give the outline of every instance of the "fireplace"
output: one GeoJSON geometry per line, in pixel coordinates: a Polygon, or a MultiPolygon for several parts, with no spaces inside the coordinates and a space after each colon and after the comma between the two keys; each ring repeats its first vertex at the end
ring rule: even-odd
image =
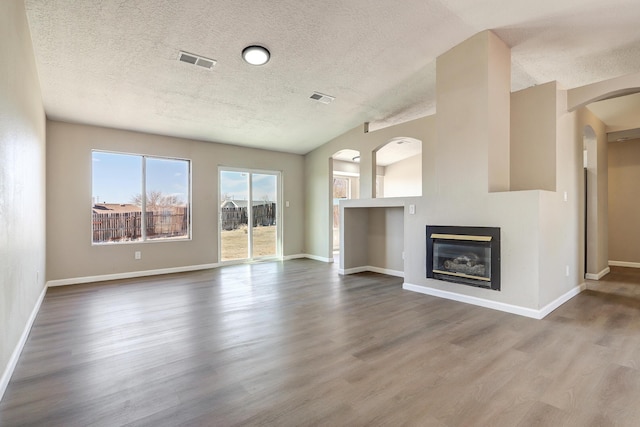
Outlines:
{"type": "Polygon", "coordinates": [[[427,277],[457,283],[496,290],[500,290],[500,228],[492,227],[436,226],[426,226],[427,248],[427,277]]]}

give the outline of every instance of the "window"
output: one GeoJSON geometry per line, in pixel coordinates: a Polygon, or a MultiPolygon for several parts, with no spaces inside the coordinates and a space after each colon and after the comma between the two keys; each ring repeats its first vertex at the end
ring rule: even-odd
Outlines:
{"type": "Polygon", "coordinates": [[[346,199],[350,198],[350,181],[348,177],[342,177],[334,176],[333,181],[333,199],[346,199]]]}
{"type": "Polygon", "coordinates": [[[101,244],[190,238],[190,161],[178,159],[93,151],[92,156],[92,243],[101,244]]]}

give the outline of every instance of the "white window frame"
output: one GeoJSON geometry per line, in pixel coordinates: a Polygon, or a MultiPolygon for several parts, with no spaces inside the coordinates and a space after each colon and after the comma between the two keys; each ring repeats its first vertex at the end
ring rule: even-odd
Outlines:
{"type": "MultiPolygon", "coordinates": [[[[90,237],[92,246],[105,246],[135,244],[162,243],[191,241],[193,232],[193,223],[192,218],[193,214],[192,193],[192,160],[187,158],[174,157],[115,151],[96,149],[91,149],[92,157],[94,152],[117,155],[135,156],[140,157],[142,161],[141,176],[141,240],[134,241],[100,242],[93,242],[93,235],[94,231],[93,224],[93,216],[91,223],[91,230],[90,237]],[[188,201],[188,231],[186,237],[172,238],[163,238],[147,239],[146,226],[146,160],[149,158],[153,159],[187,161],[188,167],[188,193],[187,197],[188,201]]],[[[92,162],[91,181],[93,185],[93,160],[92,162]]],[[[91,193],[92,205],[92,209],[94,204],[93,197],[93,188],[91,193]]]]}

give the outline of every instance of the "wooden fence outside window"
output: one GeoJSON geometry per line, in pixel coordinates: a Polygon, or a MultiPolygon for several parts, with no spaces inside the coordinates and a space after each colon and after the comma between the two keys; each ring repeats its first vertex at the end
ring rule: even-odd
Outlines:
{"type": "MultiPolygon", "coordinates": [[[[248,220],[247,207],[235,207],[229,206],[221,208],[221,229],[227,231],[238,229],[239,227],[248,225],[248,220]]],[[[265,204],[255,205],[252,208],[252,215],[253,219],[252,223],[253,227],[260,226],[271,226],[276,225],[276,203],[263,203],[265,204]]]]}
{"type": "MultiPolygon", "coordinates": [[[[138,241],[142,239],[142,212],[111,212],[97,213],[93,211],[93,243],[99,243],[133,241],[138,241]]],[[[187,207],[174,207],[160,211],[146,211],[146,239],[157,239],[177,237],[188,237],[189,223],[189,213],[187,207]]]]}

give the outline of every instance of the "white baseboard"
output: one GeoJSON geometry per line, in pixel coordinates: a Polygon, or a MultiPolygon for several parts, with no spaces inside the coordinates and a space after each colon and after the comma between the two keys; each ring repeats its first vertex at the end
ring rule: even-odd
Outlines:
{"type": "Polygon", "coordinates": [[[616,261],[609,260],[608,263],[609,266],[630,267],[633,268],[640,268],[640,263],[636,262],[616,261]]]}
{"type": "MultiPolygon", "coordinates": [[[[93,276],[79,277],[64,279],[51,280],[46,283],[48,287],[62,286],[95,282],[124,279],[184,272],[217,268],[226,265],[232,265],[245,263],[245,261],[240,261],[236,263],[232,262],[206,264],[148,270],[110,274],[93,276]]],[[[329,263],[334,262],[333,258],[325,258],[307,254],[295,254],[293,255],[282,256],[282,260],[289,260],[301,258],[306,258],[329,263]]],[[[277,261],[277,259],[271,259],[268,261],[277,261]]]]}
{"type": "Polygon", "coordinates": [[[538,310],[471,296],[460,294],[419,285],[410,284],[405,282],[403,285],[403,289],[465,303],[523,316],[536,319],[542,319],[562,304],[581,292],[587,287],[583,284],[575,287],[555,300],[538,310]]]}
{"type": "Polygon", "coordinates": [[[305,255],[303,254],[295,254],[293,255],[287,255],[282,257],[283,262],[284,261],[296,259],[305,258],[305,255]]]}
{"type": "Polygon", "coordinates": [[[206,264],[187,266],[149,270],[128,272],[93,276],[80,277],[65,279],[51,280],[47,282],[47,287],[61,286],[88,283],[104,281],[123,279],[174,273],[193,271],[216,268],[221,265],[217,263],[210,264],[206,264]]]}
{"type": "Polygon", "coordinates": [[[399,277],[404,277],[404,272],[402,271],[395,270],[383,268],[372,266],[363,266],[359,267],[345,269],[339,269],[338,272],[341,275],[347,275],[359,273],[364,272],[372,272],[394,276],[399,277]]]}
{"type": "MultiPolygon", "coordinates": [[[[585,278],[591,280],[599,280],[603,277],[610,272],[610,268],[606,267],[605,269],[596,274],[588,273],[585,274],[585,278]]],[[[613,265],[610,260],[608,265],[613,265]]]]}
{"type": "Polygon", "coordinates": [[[363,272],[369,271],[367,267],[365,266],[360,266],[362,267],[358,267],[346,269],[339,268],[338,273],[341,275],[346,275],[355,274],[363,272]]]}
{"type": "Polygon", "coordinates": [[[300,256],[296,256],[296,257],[303,258],[307,258],[318,261],[329,263],[333,263],[335,259],[331,258],[323,257],[315,255],[309,254],[300,254],[300,256]]]}
{"type": "MultiPolygon", "coordinates": [[[[64,279],[51,280],[46,283],[48,287],[62,286],[96,282],[113,280],[134,278],[148,276],[176,273],[216,268],[226,265],[242,264],[246,261],[240,261],[236,263],[231,262],[196,265],[168,268],[128,272],[111,274],[93,276],[79,277],[64,279]]],[[[301,258],[307,258],[323,262],[331,263],[334,262],[333,258],[326,258],[308,254],[296,254],[292,255],[283,256],[281,260],[289,260],[301,258]]],[[[271,259],[268,261],[277,261],[277,259],[271,259]]]]}
{"type": "Polygon", "coordinates": [[[571,289],[567,292],[548,304],[544,307],[539,310],[540,317],[537,319],[541,319],[545,317],[553,311],[572,298],[587,289],[586,283],[581,283],[581,284],[571,289]]]}
{"type": "Polygon", "coordinates": [[[20,338],[13,351],[6,367],[0,379],[0,401],[1,401],[14,371],[21,353],[25,345],[33,324],[43,302],[47,289],[46,285],[40,294],[32,311],[28,319],[20,338]]]}

